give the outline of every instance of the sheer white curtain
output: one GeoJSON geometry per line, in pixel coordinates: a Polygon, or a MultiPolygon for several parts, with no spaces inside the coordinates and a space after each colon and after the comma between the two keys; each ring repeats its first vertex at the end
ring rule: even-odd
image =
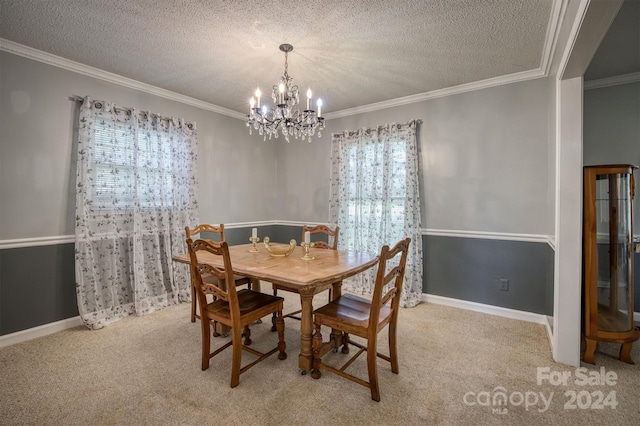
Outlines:
{"type": "MultiPolygon", "coordinates": [[[[416,137],[417,120],[405,124],[390,124],[376,128],[332,135],[332,160],[330,202],[330,223],[340,226],[339,249],[379,253],[384,244],[393,245],[403,238],[410,237],[411,241],[400,305],[411,308],[420,302],[422,291],[422,251],[418,156],[416,137]]],[[[375,280],[375,268],[344,282],[345,289],[364,294],[371,294],[375,280]]]]}
{"type": "Polygon", "coordinates": [[[172,304],[190,300],[190,289],[188,271],[184,265],[174,265],[171,259],[173,253],[184,252],[185,226],[198,223],[196,166],[197,152],[197,132],[194,124],[100,101],[95,101],[87,97],[82,103],[79,116],[78,143],[78,161],[76,185],[76,224],[75,243],[77,300],[81,318],[89,328],[97,329],[133,313],[144,315],[172,304]]]}

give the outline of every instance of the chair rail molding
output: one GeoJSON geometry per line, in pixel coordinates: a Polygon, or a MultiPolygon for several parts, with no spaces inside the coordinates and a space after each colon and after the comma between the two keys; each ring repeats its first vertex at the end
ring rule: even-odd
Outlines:
{"type": "MultiPolygon", "coordinates": [[[[556,245],[554,236],[539,234],[527,234],[461,230],[455,230],[422,228],[422,236],[439,236],[461,238],[492,239],[495,240],[529,242],[542,243],[548,244],[554,251],[556,245]]],[[[5,249],[74,243],[75,239],[75,235],[63,235],[57,236],[36,237],[0,240],[0,250],[5,249]]],[[[328,222],[305,221],[275,220],[266,220],[268,221],[234,222],[224,223],[226,229],[232,229],[279,225],[284,226],[288,226],[301,227],[305,225],[324,225],[331,226],[328,222]]],[[[635,237],[640,238],[640,234],[635,237]]],[[[206,222],[209,223],[218,223],[216,222],[206,222]]]]}

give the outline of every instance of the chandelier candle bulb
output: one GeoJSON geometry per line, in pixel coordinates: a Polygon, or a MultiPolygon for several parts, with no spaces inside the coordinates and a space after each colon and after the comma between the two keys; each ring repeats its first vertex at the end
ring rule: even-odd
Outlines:
{"type": "Polygon", "coordinates": [[[307,92],[307,108],[305,109],[309,110],[310,108],[310,104],[312,96],[312,92],[310,88],[309,88],[307,92]]]}
{"type": "Polygon", "coordinates": [[[260,102],[261,92],[259,88],[258,88],[255,93],[255,94],[257,98],[257,107],[260,108],[260,102]]]}
{"type": "Polygon", "coordinates": [[[320,99],[318,99],[317,104],[318,108],[318,112],[317,116],[320,117],[321,117],[322,113],[321,115],[322,100],[320,99]]]}

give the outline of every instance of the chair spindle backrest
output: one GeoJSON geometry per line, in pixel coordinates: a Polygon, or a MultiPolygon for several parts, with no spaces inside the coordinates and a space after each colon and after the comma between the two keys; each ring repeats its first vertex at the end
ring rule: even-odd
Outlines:
{"type": "Polygon", "coordinates": [[[207,224],[201,224],[193,228],[185,227],[186,235],[186,239],[191,238],[205,232],[208,233],[219,234],[218,242],[226,241],[224,226],[224,224],[221,224],[218,226],[207,224]]]}
{"type": "Polygon", "coordinates": [[[378,263],[378,267],[372,301],[372,305],[370,317],[370,325],[375,325],[378,321],[380,308],[391,301],[391,307],[392,315],[397,315],[405,272],[408,250],[411,241],[410,237],[400,241],[391,249],[387,244],[382,248],[378,263]],[[382,294],[384,289],[395,280],[392,286],[388,287],[384,295],[382,294]]]}
{"type": "Polygon", "coordinates": [[[194,242],[190,237],[187,241],[191,262],[192,274],[195,280],[195,285],[200,306],[207,306],[206,294],[212,294],[215,298],[221,299],[229,303],[232,315],[239,317],[239,309],[236,289],[235,285],[226,286],[225,283],[233,283],[234,279],[227,241],[218,242],[209,240],[199,239],[194,242]],[[198,260],[198,256],[208,252],[213,255],[222,257],[224,267],[220,268],[198,260]],[[202,278],[206,274],[215,276],[218,280],[214,283],[204,282],[202,278]]]}
{"type": "Polygon", "coordinates": [[[311,240],[314,244],[314,248],[330,249],[337,250],[339,226],[336,226],[333,230],[325,225],[318,225],[313,227],[304,225],[302,231],[302,237],[301,241],[304,241],[305,233],[308,232],[312,235],[315,234],[325,234],[327,237],[327,241],[317,240],[311,240]]]}

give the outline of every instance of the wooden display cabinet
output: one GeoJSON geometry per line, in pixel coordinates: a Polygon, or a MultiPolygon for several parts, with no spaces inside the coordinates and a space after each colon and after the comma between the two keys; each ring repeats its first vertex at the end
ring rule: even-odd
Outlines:
{"type": "Polygon", "coordinates": [[[633,241],[632,204],[634,193],[634,183],[633,172],[637,167],[630,165],[584,166],[583,257],[584,336],[586,342],[582,360],[587,363],[595,364],[594,355],[598,341],[621,343],[619,360],[632,364],[631,351],[633,342],[640,338],[640,332],[634,324],[633,315],[633,241]]]}

